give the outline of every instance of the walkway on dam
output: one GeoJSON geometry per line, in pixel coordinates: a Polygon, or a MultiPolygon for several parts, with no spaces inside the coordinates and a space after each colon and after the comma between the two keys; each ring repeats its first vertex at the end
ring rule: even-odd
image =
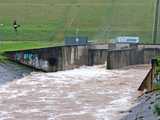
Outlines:
{"type": "Polygon", "coordinates": [[[0,87],[0,119],[15,120],[118,120],[125,116],[127,111],[128,110],[133,107],[136,102],[135,100],[140,93],[137,90],[140,84],[151,67],[148,65],[138,65],[136,66],[130,66],[122,69],[116,70],[106,70],[104,66],[100,66],[88,67],[84,66],[80,68],[72,70],[56,72],[57,73],[51,73],[33,72],[29,75],[21,79],[8,82],[0,87]]]}

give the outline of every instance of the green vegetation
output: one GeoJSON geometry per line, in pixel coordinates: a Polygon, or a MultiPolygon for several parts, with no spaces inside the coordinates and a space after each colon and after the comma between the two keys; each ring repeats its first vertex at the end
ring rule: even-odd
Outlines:
{"type": "Polygon", "coordinates": [[[106,40],[106,38],[108,42],[111,38],[122,35],[126,35],[139,36],[143,42],[147,43],[151,43],[152,34],[154,17],[154,4],[155,0],[93,0],[68,0],[70,1],[62,0],[14,0],[0,0],[0,41],[4,41],[0,50],[4,51],[6,50],[23,49],[28,48],[41,47],[52,44],[57,43],[62,43],[65,36],[75,35],[76,29],[79,28],[79,35],[88,36],[90,40],[101,42],[106,40]],[[21,26],[18,30],[17,35],[14,31],[12,27],[12,22],[16,19],[21,26]],[[13,45],[7,42],[7,41],[11,42],[12,40],[13,45]]]}
{"type": "Polygon", "coordinates": [[[154,84],[154,88],[157,90],[160,90],[160,84],[154,84]]]}
{"type": "MultiPolygon", "coordinates": [[[[154,58],[157,59],[156,67],[155,71],[156,69],[155,75],[157,78],[159,74],[160,76],[160,57],[158,56],[154,58]]],[[[160,90],[160,81],[155,81],[154,84],[154,89],[159,90],[160,90]]]]}
{"type": "Polygon", "coordinates": [[[0,63],[7,61],[7,58],[2,54],[4,53],[0,53],[0,63]]]}
{"type": "Polygon", "coordinates": [[[36,41],[15,41],[17,42],[11,41],[7,41],[3,42],[4,41],[0,42],[0,51],[2,52],[9,51],[20,50],[34,48],[50,47],[53,46],[58,45],[60,44],[55,44],[54,42],[54,44],[50,42],[46,42],[40,41],[42,42],[36,41]]]}
{"type": "Polygon", "coordinates": [[[156,70],[156,75],[160,74],[160,57],[158,57],[160,56],[156,57],[157,61],[156,70]]]}
{"type": "Polygon", "coordinates": [[[160,104],[155,104],[154,107],[154,113],[159,116],[160,116],[160,104]]]}
{"type": "Polygon", "coordinates": [[[8,51],[12,51],[25,49],[38,48],[49,47],[57,45],[58,45],[60,44],[55,44],[54,42],[54,44],[51,42],[36,41],[1,41],[0,44],[0,62],[4,61],[7,59],[5,58],[7,57],[3,56],[3,52],[8,51]]]}

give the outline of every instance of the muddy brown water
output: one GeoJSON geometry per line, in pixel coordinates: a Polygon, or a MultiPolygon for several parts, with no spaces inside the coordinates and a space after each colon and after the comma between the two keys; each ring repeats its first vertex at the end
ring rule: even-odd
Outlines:
{"type": "Polygon", "coordinates": [[[0,120],[117,120],[127,113],[124,113],[133,106],[135,102],[135,100],[139,93],[137,91],[138,87],[149,69],[149,65],[138,65],[136,66],[132,66],[125,68],[117,70],[106,70],[104,66],[100,66],[88,67],[84,66],[80,68],[72,70],[56,72],[57,73],[51,73],[33,72],[29,75],[20,79],[14,80],[0,86],[0,120]]]}

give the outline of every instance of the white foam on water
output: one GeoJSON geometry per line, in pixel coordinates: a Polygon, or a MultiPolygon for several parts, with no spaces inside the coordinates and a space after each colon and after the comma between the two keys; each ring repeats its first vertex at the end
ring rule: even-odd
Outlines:
{"type": "Polygon", "coordinates": [[[43,89],[38,92],[42,93],[46,93],[46,94],[50,92],[52,90],[48,89],[43,89]]]}
{"type": "Polygon", "coordinates": [[[10,118],[12,117],[8,116],[9,113],[5,111],[0,111],[0,120],[6,120],[10,118]]]}
{"type": "Polygon", "coordinates": [[[114,100],[111,102],[110,103],[110,104],[114,104],[121,105],[128,103],[129,99],[131,99],[129,95],[128,97],[123,97],[116,100],[114,100]]]}
{"type": "Polygon", "coordinates": [[[100,66],[88,67],[84,66],[77,69],[65,71],[62,71],[54,73],[50,73],[34,72],[30,75],[18,80],[10,82],[0,88],[0,110],[5,109],[7,112],[2,113],[0,117],[9,117],[14,116],[15,112],[25,114],[36,113],[44,110],[45,115],[48,115],[48,120],[55,120],[67,117],[69,117],[74,120],[74,116],[80,117],[76,120],[81,120],[82,115],[82,119],[86,114],[91,116],[92,120],[94,118],[97,120],[115,120],[115,116],[119,116],[118,111],[125,110],[131,106],[131,100],[133,96],[135,96],[137,88],[136,87],[136,81],[141,81],[141,77],[146,71],[142,69],[135,69],[137,70],[132,69],[120,70],[106,70],[104,66],[100,66]],[[10,107],[11,104],[13,104],[17,107],[10,107]],[[131,75],[134,73],[134,76],[131,75]]]}
{"type": "Polygon", "coordinates": [[[29,109],[23,110],[25,109],[21,110],[16,110],[15,112],[21,113],[25,113],[25,114],[29,113],[33,113],[40,112],[40,110],[36,109],[29,109]]]}
{"type": "Polygon", "coordinates": [[[64,114],[56,115],[51,114],[50,116],[49,119],[55,119],[55,120],[64,116],[74,116],[83,115],[87,113],[86,111],[80,111],[76,112],[66,113],[64,114]],[[52,118],[51,116],[52,115],[52,118]]]}
{"type": "Polygon", "coordinates": [[[56,120],[55,117],[54,113],[50,113],[48,119],[46,120],[56,120]]]}
{"type": "Polygon", "coordinates": [[[17,97],[26,96],[28,92],[27,90],[25,91],[23,91],[15,93],[8,97],[8,99],[12,99],[17,97]]]}

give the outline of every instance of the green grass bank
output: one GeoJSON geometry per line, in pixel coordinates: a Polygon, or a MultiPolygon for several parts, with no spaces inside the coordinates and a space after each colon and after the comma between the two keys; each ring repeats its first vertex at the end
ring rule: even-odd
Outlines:
{"type": "MultiPolygon", "coordinates": [[[[59,43],[63,42],[65,36],[75,35],[77,29],[79,29],[79,35],[88,36],[90,40],[99,42],[108,41],[113,38],[117,36],[128,35],[134,36],[138,36],[141,38],[141,42],[151,43],[154,18],[155,0],[108,0],[47,0],[43,1],[37,0],[13,0],[15,1],[7,0],[0,0],[0,41],[28,41],[33,42],[30,47],[41,47],[40,43],[44,44],[45,42],[52,43],[59,43]],[[18,30],[17,34],[13,31],[12,24],[13,20],[17,20],[17,21],[21,26],[18,30]]],[[[1,50],[8,49],[2,47],[1,50]]],[[[8,43],[6,43],[6,47],[8,47],[8,43]]],[[[24,45],[24,48],[29,47],[24,45]]],[[[17,42],[18,46],[21,44],[17,42]]]]}

